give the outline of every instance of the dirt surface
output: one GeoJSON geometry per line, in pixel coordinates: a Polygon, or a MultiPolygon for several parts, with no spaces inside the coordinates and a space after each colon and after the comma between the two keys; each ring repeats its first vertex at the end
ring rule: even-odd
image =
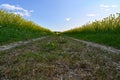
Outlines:
{"type": "Polygon", "coordinates": [[[0,52],[0,80],[120,80],[120,66],[119,68],[120,62],[120,54],[115,54],[111,52],[104,51],[98,48],[93,47],[77,41],[66,37],[56,36],[52,36],[42,39],[43,40],[33,42],[26,45],[20,46],[10,50],[0,52]]]}
{"type": "Polygon", "coordinates": [[[0,51],[4,51],[10,49],[20,46],[25,45],[34,41],[38,41],[47,37],[42,37],[40,38],[33,39],[26,41],[21,41],[13,43],[11,43],[7,45],[0,46],[0,51]]]}
{"type": "Polygon", "coordinates": [[[68,38],[70,38],[77,41],[87,44],[88,46],[97,47],[95,48],[100,48],[101,50],[105,50],[109,52],[120,54],[120,50],[118,49],[116,49],[112,47],[102,45],[95,43],[82,40],[77,39],[70,37],[68,38]]]}

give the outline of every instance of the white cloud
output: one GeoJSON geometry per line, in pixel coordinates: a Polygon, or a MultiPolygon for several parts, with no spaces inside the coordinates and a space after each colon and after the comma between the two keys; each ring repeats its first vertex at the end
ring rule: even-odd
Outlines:
{"type": "Polygon", "coordinates": [[[102,4],[101,3],[100,8],[106,11],[110,10],[114,8],[118,8],[120,6],[116,5],[108,5],[102,4]]]}
{"type": "Polygon", "coordinates": [[[97,15],[95,14],[88,14],[85,16],[91,17],[95,17],[97,15]]]}
{"type": "Polygon", "coordinates": [[[31,16],[27,13],[19,12],[14,12],[14,14],[18,14],[22,16],[31,16]]]}
{"type": "Polygon", "coordinates": [[[16,14],[20,14],[22,16],[30,16],[30,13],[34,11],[32,10],[28,10],[24,9],[21,7],[13,5],[7,4],[1,4],[0,7],[2,9],[4,9],[12,11],[16,14]]]}
{"type": "Polygon", "coordinates": [[[1,7],[2,7],[9,10],[25,10],[23,8],[12,5],[8,4],[2,4],[1,7]]]}
{"type": "Polygon", "coordinates": [[[101,4],[100,7],[103,8],[109,8],[110,6],[109,5],[101,4]]]}
{"type": "Polygon", "coordinates": [[[71,20],[71,18],[67,18],[64,20],[69,21],[71,20]]]}
{"type": "Polygon", "coordinates": [[[112,8],[117,8],[119,6],[117,5],[111,5],[112,8]]]}

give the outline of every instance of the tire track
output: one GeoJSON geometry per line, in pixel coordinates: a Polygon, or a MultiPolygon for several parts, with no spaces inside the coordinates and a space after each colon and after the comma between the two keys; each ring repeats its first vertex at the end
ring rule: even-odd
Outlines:
{"type": "Polygon", "coordinates": [[[41,40],[47,38],[48,36],[44,37],[42,37],[34,39],[33,39],[26,41],[20,41],[12,43],[6,45],[0,46],[0,51],[4,51],[7,50],[20,46],[25,45],[32,42],[41,40]]]}
{"type": "Polygon", "coordinates": [[[102,45],[95,43],[82,40],[71,37],[67,37],[76,41],[82,42],[83,43],[88,45],[86,46],[93,46],[91,47],[101,48],[99,49],[103,50],[114,53],[120,54],[120,50],[118,49],[116,49],[112,47],[102,45]]]}

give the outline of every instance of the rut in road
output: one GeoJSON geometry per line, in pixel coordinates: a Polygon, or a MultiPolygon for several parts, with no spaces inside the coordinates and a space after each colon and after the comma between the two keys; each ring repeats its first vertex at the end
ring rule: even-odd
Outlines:
{"type": "Polygon", "coordinates": [[[0,51],[3,51],[11,49],[17,47],[24,45],[28,45],[27,44],[32,42],[35,41],[39,41],[47,37],[49,36],[46,36],[46,37],[42,37],[34,39],[33,39],[26,41],[20,41],[12,43],[5,45],[0,46],[0,51]]]}
{"type": "Polygon", "coordinates": [[[113,53],[101,50],[98,48],[92,47],[82,43],[66,37],[56,36],[52,36],[41,40],[33,42],[23,46],[14,48],[15,49],[0,52],[0,79],[3,80],[48,80],[119,80],[120,78],[120,68],[115,64],[120,64],[120,54],[113,54],[113,53]]]}

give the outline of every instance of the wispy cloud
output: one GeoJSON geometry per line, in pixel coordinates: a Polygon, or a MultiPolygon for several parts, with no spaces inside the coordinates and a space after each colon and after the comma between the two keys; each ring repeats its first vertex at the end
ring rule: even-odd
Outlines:
{"type": "Polygon", "coordinates": [[[109,5],[101,4],[100,7],[103,8],[109,8],[110,6],[109,5]]]}
{"type": "Polygon", "coordinates": [[[13,5],[7,4],[1,4],[0,7],[2,9],[4,9],[12,11],[16,14],[20,14],[22,16],[30,16],[30,13],[34,11],[32,10],[27,10],[21,7],[13,5]]]}
{"type": "Polygon", "coordinates": [[[116,5],[110,5],[102,4],[101,3],[100,8],[106,10],[107,11],[114,8],[118,8],[120,6],[116,5]]]}
{"type": "Polygon", "coordinates": [[[95,17],[97,14],[90,13],[92,14],[88,14],[85,16],[91,17],[95,17]]]}
{"type": "Polygon", "coordinates": [[[72,19],[70,18],[65,18],[66,21],[70,21],[72,19]]]}
{"type": "Polygon", "coordinates": [[[112,8],[117,8],[119,6],[117,5],[111,5],[112,8]]]}

